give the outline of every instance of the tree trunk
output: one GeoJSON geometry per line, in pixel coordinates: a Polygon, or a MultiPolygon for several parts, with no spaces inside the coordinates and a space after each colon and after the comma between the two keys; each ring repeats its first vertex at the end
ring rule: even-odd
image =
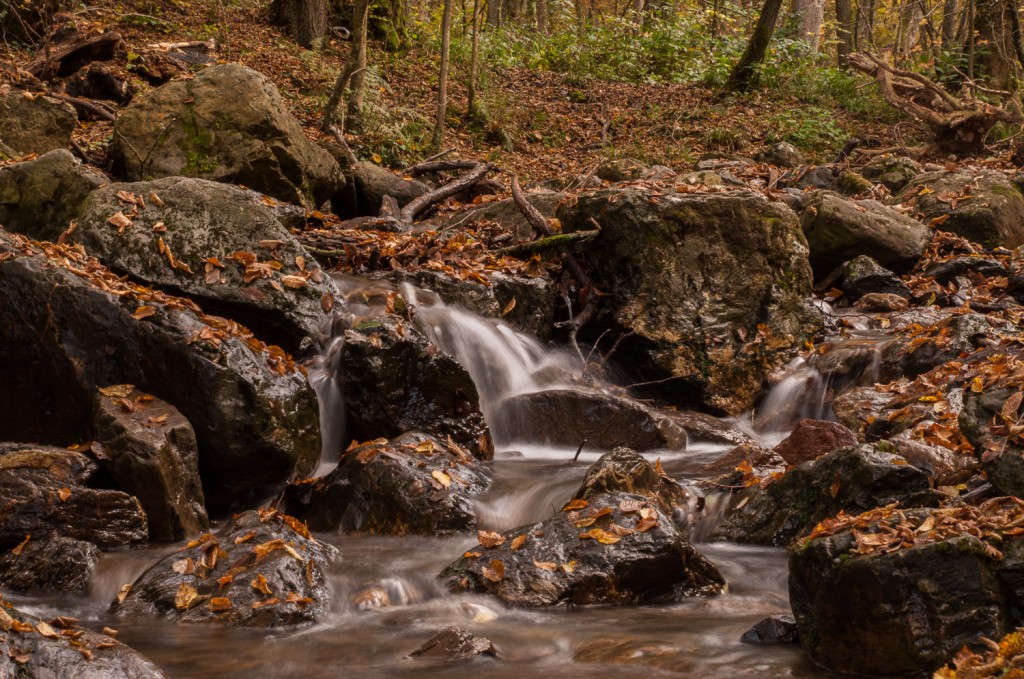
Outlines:
{"type": "Polygon", "coordinates": [[[548,32],[549,28],[549,0],[536,0],[537,29],[539,33],[544,34],[548,32]]]}
{"type": "MultiPolygon", "coordinates": [[[[467,107],[467,112],[470,118],[476,117],[478,111],[477,94],[477,88],[479,68],[479,39],[480,23],[479,0],[473,0],[473,7],[472,38],[472,46],[468,88],[467,107]]],[[[541,15],[538,12],[538,24],[541,15]]]]}
{"type": "Polygon", "coordinates": [[[857,7],[855,31],[854,37],[856,49],[861,50],[873,48],[874,44],[874,28],[875,0],[858,0],[857,7]]]}
{"type": "Polygon", "coordinates": [[[920,34],[920,22],[924,15],[924,8],[921,0],[904,0],[900,17],[900,28],[895,53],[902,55],[909,55],[918,41],[920,34]]]}
{"type": "Polygon", "coordinates": [[[444,0],[444,9],[442,21],[442,49],[439,75],[437,113],[433,138],[433,145],[435,149],[440,148],[443,138],[445,126],[447,102],[447,86],[449,65],[450,45],[451,24],[454,0],[444,0]]]}
{"type": "Polygon", "coordinates": [[[942,46],[944,50],[950,51],[954,49],[956,38],[956,31],[958,8],[958,4],[957,0],[943,0],[943,17],[941,30],[942,46]]]}
{"type": "MultiPolygon", "coordinates": [[[[336,81],[324,112],[322,124],[322,129],[327,132],[336,120],[337,112],[343,98],[349,92],[346,108],[350,116],[357,118],[361,115],[365,82],[363,76],[366,65],[366,47],[369,0],[356,0],[353,10],[353,23],[352,46],[345,66],[336,81]]],[[[344,130],[345,126],[344,121],[340,127],[344,130]]]]}
{"type": "Polygon", "coordinates": [[[290,33],[297,43],[307,49],[319,48],[327,32],[328,24],[328,0],[274,0],[271,6],[271,12],[276,24],[288,27],[290,33]]]}
{"type": "Polygon", "coordinates": [[[487,0],[487,22],[490,26],[499,27],[502,22],[502,0],[487,0]]]}
{"type": "Polygon", "coordinates": [[[758,73],[758,68],[763,61],[772,37],[781,10],[782,0],[765,0],[753,33],[743,54],[731,73],[726,84],[727,89],[738,91],[747,91],[755,84],[758,73]]]}
{"type": "Polygon", "coordinates": [[[1013,85],[1017,61],[1013,42],[1012,23],[1010,18],[1006,0],[976,0],[977,5],[975,23],[979,38],[987,47],[979,62],[981,72],[992,86],[1001,90],[1010,89],[1013,85]]]}
{"type": "Polygon", "coordinates": [[[791,9],[796,18],[797,28],[797,39],[806,44],[812,54],[817,54],[824,17],[824,0],[792,0],[791,9]]]}
{"type": "Polygon", "coordinates": [[[847,68],[846,59],[853,50],[853,27],[852,4],[851,0],[836,0],[835,6],[837,26],[837,57],[839,68],[847,68]]]}

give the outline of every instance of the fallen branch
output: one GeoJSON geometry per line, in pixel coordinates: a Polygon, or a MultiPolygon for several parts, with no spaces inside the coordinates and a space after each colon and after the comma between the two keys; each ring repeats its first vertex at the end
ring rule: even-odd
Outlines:
{"type": "Polygon", "coordinates": [[[476,168],[479,162],[470,160],[455,160],[449,161],[436,160],[432,161],[425,161],[414,166],[404,173],[409,175],[415,178],[427,174],[443,172],[471,170],[476,168]]]}
{"type": "Polygon", "coordinates": [[[489,163],[477,162],[472,170],[457,179],[414,199],[403,208],[400,216],[401,220],[411,224],[421,215],[434,205],[471,187],[484,178],[491,168],[489,163]]]}
{"type": "Polygon", "coordinates": [[[59,99],[72,105],[80,114],[84,111],[97,117],[112,122],[116,120],[115,114],[104,106],[96,102],[85,99],[52,92],[48,92],[47,96],[59,99]]]}
{"type": "Polygon", "coordinates": [[[589,230],[563,234],[558,234],[541,238],[537,240],[504,247],[493,251],[498,254],[506,254],[511,256],[520,257],[537,252],[569,245],[576,242],[591,240],[600,234],[600,230],[589,230]]]}

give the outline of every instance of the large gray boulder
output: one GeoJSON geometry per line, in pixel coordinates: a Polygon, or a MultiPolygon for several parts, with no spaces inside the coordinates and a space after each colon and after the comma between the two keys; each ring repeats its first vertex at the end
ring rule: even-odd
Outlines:
{"type": "Polygon", "coordinates": [[[327,328],[333,303],[323,303],[338,293],[333,280],[294,238],[271,206],[276,201],[237,187],[201,179],[171,177],[148,182],[114,183],[93,192],[82,207],[73,239],[112,269],[159,287],[178,290],[200,301],[210,310],[230,317],[252,328],[262,338],[294,350],[307,335],[318,335],[327,328]]]}
{"type": "Polygon", "coordinates": [[[810,249],[810,261],[817,277],[824,277],[846,261],[861,255],[869,256],[891,270],[898,272],[907,272],[922,255],[931,237],[931,230],[925,225],[874,200],[851,200],[830,192],[817,192],[807,200],[800,221],[810,249]]]}
{"type": "Polygon", "coordinates": [[[1014,184],[1001,172],[984,170],[974,174],[940,171],[919,175],[907,186],[898,199],[901,204],[913,206],[924,221],[933,223],[939,230],[951,232],[988,247],[1002,246],[1012,248],[1024,244],[1024,197],[1014,184]]]}
{"type": "Polygon", "coordinates": [[[17,163],[0,168],[0,225],[9,230],[27,235],[33,239],[55,241],[77,215],[82,204],[92,191],[107,183],[106,177],[81,164],[68,150],[61,149],[52,151],[33,160],[17,163]]]}
{"type": "Polygon", "coordinates": [[[916,161],[904,156],[880,156],[871,160],[859,170],[860,175],[874,183],[883,184],[892,194],[900,191],[911,181],[924,171],[916,161]]]}
{"type": "Polygon", "coordinates": [[[330,154],[306,138],[298,121],[292,116],[276,87],[262,74],[239,64],[221,64],[202,70],[192,79],[173,81],[137,98],[119,114],[109,152],[119,175],[130,181],[181,175],[243,185],[279,199],[312,208],[326,201],[345,184],[342,172],[330,154]]]}
{"type": "Polygon", "coordinates": [[[65,149],[69,146],[72,134],[78,122],[78,117],[73,107],[62,101],[46,96],[15,90],[0,95],[0,158],[32,154],[44,154],[57,149],[65,149]]]}
{"type": "Polygon", "coordinates": [[[129,383],[174,405],[193,425],[199,448],[199,466],[208,505],[213,513],[269,495],[296,474],[308,474],[316,464],[320,448],[317,400],[304,375],[282,350],[263,344],[237,323],[202,313],[193,303],[125,281],[76,248],[32,243],[0,229],[0,299],[18,299],[18,304],[0,304],[0,373],[6,377],[0,383],[0,438],[68,443],[87,440],[96,388],[129,383]]]}
{"type": "Polygon", "coordinates": [[[615,358],[633,373],[636,382],[661,382],[659,395],[733,414],[749,409],[764,384],[764,378],[821,326],[820,316],[804,304],[813,284],[806,243],[795,214],[782,203],[770,202],[754,192],[663,194],[647,188],[605,189],[581,196],[575,206],[566,206],[558,213],[567,231],[594,229],[593,220],[601,226],[601,235],[577,248],[585,254],[595,285],[605,293],[592,332],[610,330],[623,336],[615,358]]]}

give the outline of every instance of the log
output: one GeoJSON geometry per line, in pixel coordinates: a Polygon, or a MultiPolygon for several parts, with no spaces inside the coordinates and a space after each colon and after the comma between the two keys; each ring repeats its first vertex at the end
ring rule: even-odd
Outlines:
{"type": "Polygon", "coordinates": [[[538,239],[533,241],[508,246],[492,251],[497,254],[505,254],[516,257],[521,257],[525,255],[530,255],[536,252],[567,246],[577,242],[591,240],[601,233],[597,229],[563,234],[558,234],[538,239]]]}
{"type": "Polygon", "coordinates": [[[414,199],[401,210],[401,219],[411,224],[418,217],[434,205],[469,188],[484,178],[491,168],[489,163],[476,162],[473,169],[457,179],[414,199]]]}
{"type": "Polygon", "coordinates": [[[97,36],[77,40],[70,44],[62,46],[47,46],[24,67],[27,72],[42,80],[49,80],[55,77],[67,77],[94,61],[108,61],[114,58],[117,52],[126,48],[123,37],[118,32],[107,32],[97,36]]]}

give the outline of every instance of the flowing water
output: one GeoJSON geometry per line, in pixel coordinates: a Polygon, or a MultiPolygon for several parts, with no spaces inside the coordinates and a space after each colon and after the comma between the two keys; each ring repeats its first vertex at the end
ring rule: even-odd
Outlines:
{"type": "MultiPolygon", "coordinates": [[[[442,588],[435,574],[477,542],[475,537],[381,537],[328,534],[318,536],[339,548],[340,556],[329,575],[334,593],[333,608],[326,621],[310,628],[280,632],[169,624],[159,619],[118,619],[106,612],[118,589],[176,546],[161,546],[104,554],[88,598],[11,598],[24,609],[40,615],[74,615],[90,626],[119,628],[121,640],[153,659],[169,677],[182,679],[376,677],[433,677],[514,678],[543,674],[600,678],[681,676],[704,677],[829,677],[793,646],[756,647],[739,643],[740,635],[764,616],[789,612],[785,550],[701,541],[725,506],[723,498],[709,498],[703,520],[692,531],[699,550],[718,565],[730,586],[725,595],[660,606],[527,610],[509,609],[487,596],[450,594],[442,588]],[[436,632],[454,624],[492,640],[502,657],[462,663],[431,663],[406,657],[436,632]],[[360,602],[387,599],[390,606],[366,609],[360,602]]],[[[499,417],[501,400],[511,395],[573,384],[582,367],[577,357],[547,348],[501,323],[446,306],[423,291],[405,289],[405,298],[417,305],[416,323],[435,343],[461,360],[476,381],[487,418],[499,417]]],[[[491,491],[476,500],[481,527],[501,531],[551,516],[571,495],[591,463],[604,451],[587,450],[573,463],[574,450],[498,441],[491,491]]],[[[819,416],[831,383],[813,365],[796,363],[756,414],[743,420],[765,442],[777,439],[801,416],[819,416]]],[[[328,341],[309,376],[321,400],[326,456],[336,455],[344,438],[344,408],[333,378],[340,339],[328,341]]],[[[684,481],[698,478],[698,468],[729,450],[724,446],[691,442],[686,451],[652,451],[647,458],[660,458],[667,472],[684,481]]],[[[382,306],[386,288],[342,280],[350,293],[348,309],[354,316],[372,315],[382,306]]],[[[322,470],[333,468],[334,460],[324,459],[322,470]]]]}

